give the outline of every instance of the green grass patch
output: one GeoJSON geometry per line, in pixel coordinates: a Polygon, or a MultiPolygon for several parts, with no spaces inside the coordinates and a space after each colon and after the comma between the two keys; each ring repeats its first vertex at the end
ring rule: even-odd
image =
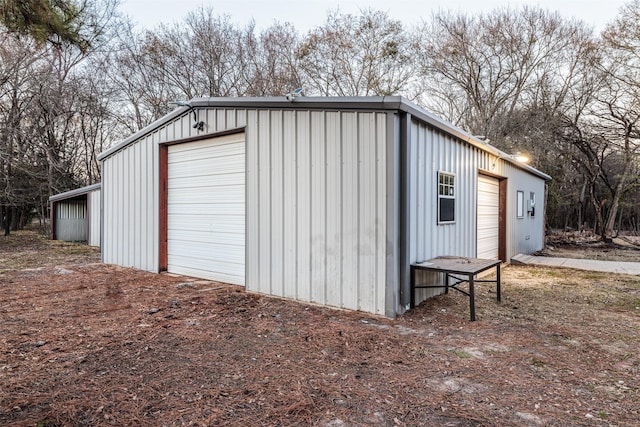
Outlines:
{"type": "Polygon", "coordinates": [[[456,350],[458,349],[452,351],[452,353],[458,357],[464,359],[471,358],[472,356],[471,354],[463,350],[456,350]]]}

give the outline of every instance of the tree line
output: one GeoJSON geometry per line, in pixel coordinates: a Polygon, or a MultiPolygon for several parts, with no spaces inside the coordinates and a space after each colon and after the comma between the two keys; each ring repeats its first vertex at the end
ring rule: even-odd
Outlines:
{"type": "Polygon", "coordinates": [[[401,95],[508,153],[528,153],[536,167],[554,177],[549,185],[547,219],[549,228],[590,229],[607,240],[622,230],[640,231],[640,0],[629,1],[600,35],[584,23],[538,7],[504,8],[477,15],[442,11],[425,18],[411,29],[379,10],[364,10],[355,15],[329,11],[324,23],[302,34],[291,23],[275,23],[259,32],[252,22],[241,26],[210,8],[195,9],[181,21],[151,29],[140,29],[118,13],[118,0],[0,0],[0,212],[7,233],[24,225],[32,216],[46,217],[48,196],[101,180],[97,154],[169,112],[169,100],[224,96],[281,96],[300,86],[306,95],[333,96],[401,95]]]}

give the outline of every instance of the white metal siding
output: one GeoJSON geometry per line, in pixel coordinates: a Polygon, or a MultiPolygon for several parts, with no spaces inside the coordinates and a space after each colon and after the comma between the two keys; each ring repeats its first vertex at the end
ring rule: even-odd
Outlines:
{"type": "MultiPolygon", "coordinates": [[[[474,257],[476,253],[476,194],[477,172],[486,153],[470,146],[419,121],[413,120],[411,124],[409,147],[410,162],[409,227],[409,262],[417,262],[439,256],[459,256],[474,257]],[[451,224],[438,224],[437,209],[437,175],[438,171],[455,174],[455,222],[451,224]]],[[[435,285],[441,284],[442,279],[439,274],[419,271],[416,279],[421,283],[435,285]]],[[[417,302],[440,293],[440,289],[420,289],[415,293],[417,302]]]]}
{"type": "Polygon", "coordinates": [[[103,161],[102,173],[103,213],[102,254],[103,262],[157,272],[159,263],[159,155],[157,134],[154,133],[129,146],[103,161]]]}
{"type": "Polygon", "coordinates": [[[544,227],[544,200],[545,182],[532,176],[526,172],[511,165],[506,164],[505,169],[505,175],[509,176],[507,188],[507,259],[509,260],[518,253],[529,254],[542,249],[544,245],[545,232],[544,227]],[[516,206],[517,202],[517,191],[523,191],[525,200],[525,214],[523,218],[517,218],[516,206]],[[531,191],[535,193],[536,197],[535,217],[526,211],[526,201],[530,196],[531,191]]]}
{"type": "MultiPolygon", "coordinates": [[[[349,112],[296,109],[292,103],[287,109],[267,108],[201,108],[198,113],[207,133],[246,126],[246,286],[248,290],[341,307],[385,314],[385,299],[390,299],[385,281],[396,278],[385,255],[393,252],[396,242],[388,239],[399,225],[397,200],[386,200],[395,193],[396,177],[387,175],[387,157],[398,151],[387,151],[393,142],[389,141],[388,117],[397,114],[396,110],[349,112]]],[[[537,177],[414,118],[411,124],[409,147],[410,164],[409,223],[409,263],[441,255],[476,256],[477,177],[479,169],[508,177],[507,210],[507,256],[542,248],[544,181],[537,177]],[[438,169],[456,174],[456,220],[455,224],[437,225],[436,176],[438,169]],[[515,194],[517,190],[537,192],[536,218],[515,219],[515,194]]],[[[153,271],[159,269],[159,143],[187,138],[200,134],[191,127],[191,114],[187,112],[171,122],[162,124],[126,147],[103,159],[103,261],[153,271]]],[[[423,280],[438,280],[438,275],[430,275],[423,280]]],[[[428,296],[427,291],[420,291],[418,299],[428,296]]]]}
{"type": "MultiPolygon", "coordinates": [[[[206,123],[205,132],[209,133],[246,126],[246,290],[385,315],[386,247],[386,185],[387,113],[210,108],[199,110],[200,118],[206,123]]],[[[186,115],[157,129],[103,160],[104,223],[103,261],[153,271],[159,268],[158,143],[195,136],[190,115],[186,115]]]]}
{"type": "MultiPolygon", "coordinates": [[[[409,197],[410,222],[409,227],[409,263],[445,255],[475,257],[478,251],[476,237],[477,199],[479,170],[483,170],[496,175],[507,177],[507,242],[506,253],[507,259],[520,252],[530,253],[542,248],[544,236],[542,207],[536,206],[536,218],[516,219],[515,204],[517,190],[525,191],[525,198],[533,190],[540,206],[544,196],[544,180],[516,167],[493,155],[471,146],[459,139],[444,133],[417,120],[412,120],[409,145],[410,153],[410,179],[411,185],[409,197]],[[456,174],[456,220],[454,224],[437,225],[437,174],[438,170],[456,174]]],[[[420,283],[436,285],[441,283],[441,275],[418,271],[417,279],[420,283]]],[[[417,303],[436,294],[439,290],[419,289],[416,294],[417,303]]]]}
{"type": "Polygon", "coordinates": [[[244,134],[235,134],[196,142],[174,145],[168,148],[168,272],[241,285],[245,284],[245,155],[244,134]]]}
{"type": "MultiPolygon", "coordinates": [[[[102,252],[103,262],[116,264],[154,272],[159,271],[159,144],[166,142],[188,138],[200,135],[198,131],[192,128],[192,114],[188,112],[182,116],[153,130],[126,147],[103,159],[102,166],[103,215],[102,252]]],[[[200,111],[200,119],[206,121],[205,132],[210,133],[243,126],[246,122],[246,110],[220,110],[212,109],[200,111]]]]}
{"type": "Polygon", "coordinates": [[[86,200],[66,200],[57,203],[56,214],[56,239],[64,241],[87,241],[87,213],[86,200]]]}
{"type": "Polygon", "coordinates": [[[386,113],[263,110],[247,112],[247,290],[281,296],[333,306],[385,314],[386,189],[386,113]]]}
{"type": "Polygon", "coordinates": [[[478,175],[477,204],[477,257],[487,259],[498,259],[499,253],[499,182],[497,179],[483,175],[478,175]]]}
{"type": "Polygon", "coordinates": [[[90,191],[87,195],[88,215],[89,226],[87,243],[91,246],[100,246],[100,237],[101,229],[100,225],[101,217],[101,207],[100,203],[101,199],[100,190],[90,191]]]}

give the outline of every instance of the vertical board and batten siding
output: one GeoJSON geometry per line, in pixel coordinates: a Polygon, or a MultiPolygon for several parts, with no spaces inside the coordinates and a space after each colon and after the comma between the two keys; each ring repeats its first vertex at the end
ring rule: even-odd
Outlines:
{"type": "Polygon", "coordinates": [[[103,262],[116,264],[154,272],[158,272],[158,249],[159,243],[158,216],[158,147],[154,140],[155,134],[151,134],[109,157],[102,162],[102,196],[103,212],[102,255],[103,262]]]}
{"type": "Polygon", "coordinates": [[[247,289],[255,292],[275,295],[332,306],[385,314],[386,198],[386,113],[291,110],[249,110],[247,120],[247,289]]]}
{"type": "Polygon", "coordinates": [[[57,203],[56,214],[56,238],[59,240],[77,242],[87,241],[87,203],[85,199],[67,200],[57,203]]]}
{"type": "MultiPolygon", "coordinates": [[[[205,135],[243,127],[246,147],[246,208],[245,287],[250,291],[345,308],[393,316],[398,305],[400,313],[408,305],[408,294],[397,306],[399,269],[399,229],[405,225],[399,214],[408,208],[408,263],[445,255],[475,257],[477,253],[477,186],[479,170],[507,178],[507,259],[520,252],[529,253],[541,248],[543,243],[544,180],[483,150],[433,127],[414,116],[408,126],[407,157],[399,160],[401,131],[398,127],[402,113],[394,109],[375,111],[342,110],[329,108],[250,108],[242,107],[198,108],[199,119],[205,122],[205,135]],[[438,225],[437,220],[437,171],[454,173],[456,193],[455,223],[438,225]],[[536,217],[516,218],[516,195],[517,190],[537,193],[536,217]],[[407,207],[401,207],[400,164],[406,160],[408,164],[408,182],[407,207]]],[[[133,142],[103,159],[103,261],[158,272],[160,263],[159,202],[159,144],[203,135],[192,128],[192,115],[188,113],[158,125],[133,142]]],[[[422,274],[417,278],[422,282],[440,283],[440,275],[422,274]]],[[[427,290],[418,290],[417,302],[435,294],[427,290]]]]}
{"type": "Polygon", "coordinates": [[[88,245],[99,247],[101,244],[101,235],[100,237],[101,229],[101,190],[97,190],[87,193],[88,218],[89,223],[88,226],[88,237],[87,241],[88,245]]]}
{"type": "MultiPolygon", "coordinates": [[[[477,257],[477,196],[479,171],[483,170],[507,178],[507,241],[506,254],[507,260],[518,253],[529,253],[542,249],[544,236],[543,223],[543,207],[539,205],[544,198],[545,181],[488,153],[416,120],[412,120],[409,143],[410,159],[409,229],[409,263],[418,262],[439,256],[477,257]],[[456,178],[455,187],[456,191],[455,224],[437,224],[437,175],[438,171],[453,173],[456,178]],[[528,215],[523,219],[516,219],[516,190],[525,191],[525,198],[529,198],[529,192],[535,192],[537,200],[536,215],[533,219],[528,215]]],[[[418,271],[417,279],[419,283],[436,285],[441,283],[441,274],[418,271]]],[[[440,289],[417,289],[416,300],[418,302],[440,293],[440,289]]]]}

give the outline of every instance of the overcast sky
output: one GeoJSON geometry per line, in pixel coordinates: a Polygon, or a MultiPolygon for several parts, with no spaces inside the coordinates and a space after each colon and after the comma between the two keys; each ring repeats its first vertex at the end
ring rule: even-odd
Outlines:
{"type": "Polygon", "coordinates": [[[276,21],[292,23],[298,31],[304,32],[324,22],[328,10],[339,8],[340,12],[357,14],[361,9],[371,8],[388,12],[391,17],[401,20],[408,26],[420,22],[421,18],[429,19],[431,13],[440,10],[462,11],[470,13],[487,12],[499,7],[516,7],[527,4],[559,12],[567,18],[573,17],[584,21],[599,31],[616,16],[620,7],[629,1],[619,0],[534,0],[529,1],[515,0],[361,0],[223,0],[121,0],[120,11],[130,17],[140,26],[151,29],[162,23],[169,23],[182,20],[187,13],[201,7],[212,7],[217,13],[230,15],[235,23],[244,25],[254,18],[258,29],[266,28],[276,21]]]}

